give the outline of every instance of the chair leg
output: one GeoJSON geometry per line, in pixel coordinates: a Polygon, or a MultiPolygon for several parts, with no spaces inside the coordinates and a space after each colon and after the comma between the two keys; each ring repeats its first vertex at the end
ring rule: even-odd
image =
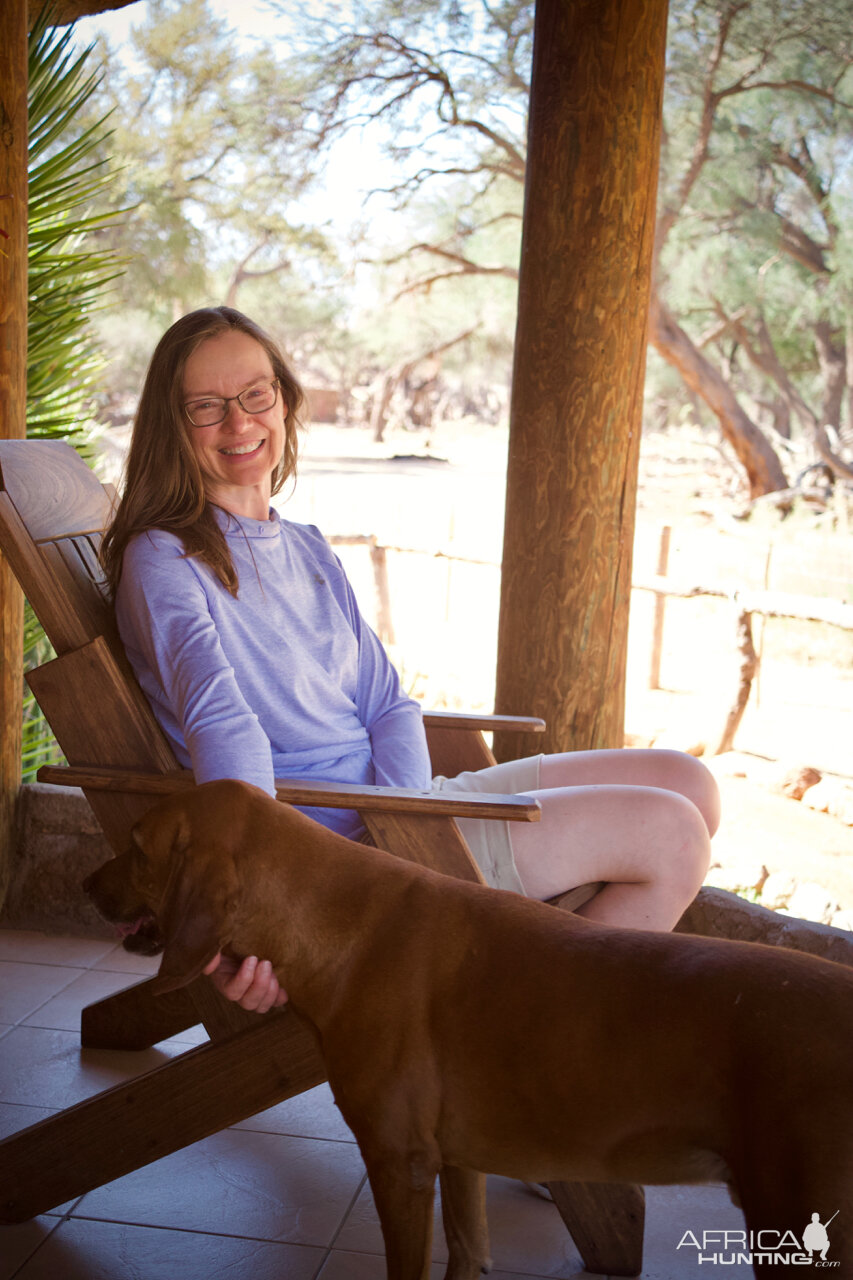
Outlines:
{"type": "Polygon", "coordinates": [[[0,1142],[0,1224],[22,1222],[323,1082],[326,1075],[313,1032],[289,1009],[280,1013],[267,1015],[263,1023],[219,1043],[201,1046],[164,1065],[68,1109],[0,1142]]]}
{"type": "Polygon", "coordinates": [[[587,1271],[608,1276],[635,1277],[642,1272],[645,1210],[645,1199],[642,1187],[630,1184],[576,1183],[549,1183],[548,1188],[581,1256],[587,1271]]]}
{"type": "Polygon", "coordinates": [[[84,1008],[81,1017],[81,1042],[84,1047],[102,1049],[140,1050],[148,1048],[197,1024],[201,1018],[188,988],[161,995],[153,995],[150,989],[152,978],[129,987],[84,1008]]]}
{"type": "MultiPolygon", "coordinates": [[[[642,1187],[632,1184],[574,1183],[549,1183],[549,1190],[583,1260],[587,1271],[613,1276],[638,1276],[642,1270],[645,1211],[645,1199],[642,1187]]],[[[575,911],[603,888],[603,881],[577,887],[548,901],[559,910],[575,911]]]]}

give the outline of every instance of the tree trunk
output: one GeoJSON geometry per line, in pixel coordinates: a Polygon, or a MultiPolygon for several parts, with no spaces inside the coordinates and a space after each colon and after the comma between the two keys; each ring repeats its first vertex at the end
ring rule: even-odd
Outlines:
{"type": "MultiPolygon", "coordinates": [[[[547,719],[547,734],[522,740],[522,753],[622,746],[631,561],[657,181],[667,10],[665,0],[537,0],[527,170],[511,415],[496,704],[505,714],[521,710],[547,719]]],[[[519,740],[496,734],[498,759],[517,753],[519,740]]]]}
{"type": "Polygon", "coordinates": [[[786,488],[788,483],[778,457],[766,437],[740,406],[733,392],[721,374],[698,349],[658,297],[654,297],[651,306],[649,337],[654,346],[666,360],[678,370],[688,387],[702,398],[718,419],[724,437],[732,447],[747,475],[751,500],[766,493],[786,488]]]}
{"type": "Polygon", "coordinates": [[[845,352],[843,347],[839,348],[833,341],[831,327],[828,321],[823,320],[816,323],[814,329],[815,347],[822,376],[824,392],[821,408],[821,423],[830,425],[840,432],[842,428],[843,409],[847,378],[845,352]]]}
{"type": "MultiPolygon", "coordinates": [[[[26,431],[27,266],[28,65],[28,23],[27,0],[5,0],[0,7],[0,231],[0,369],[0,438],[22,438],[26,431]]],[[[23,598],[8,564],[0,558],[0,780],[0,907],[9,884],[14,828],[14,808],[20,782],[23,646],[23,598]]]]}

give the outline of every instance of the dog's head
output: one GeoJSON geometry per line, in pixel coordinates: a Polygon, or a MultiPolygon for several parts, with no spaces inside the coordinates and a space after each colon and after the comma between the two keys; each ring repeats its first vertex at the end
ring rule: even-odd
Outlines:
{"type": "Polygon", "coordinates": [[[132,848],[104,864],[84,881],[83,887],[105,919],[119,927],[126,949],[150,955],[164,952],[153,990],[159,994],[185,985],[201,974],[208,962],[227,944],[238,895],[238,877],[233,853],[193,806],[180,795],[152,808],[132,830],[132,848]]]}

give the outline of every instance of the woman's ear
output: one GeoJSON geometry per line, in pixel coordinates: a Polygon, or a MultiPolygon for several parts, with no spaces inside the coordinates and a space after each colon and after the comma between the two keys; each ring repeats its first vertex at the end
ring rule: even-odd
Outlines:
{"type": "Polygon", "coordinates": [[[188,984],[201,974],[208,963],[229,940],[238,886],[236,871],[232,858],[219,849],[208,850],[206,856],[195,855],[191,846],[180,852],[173,850],[174,865],[160,913],[160,922],[165,942],[160,968],[151,988],[154,994],[160,994],[188,984]]]}

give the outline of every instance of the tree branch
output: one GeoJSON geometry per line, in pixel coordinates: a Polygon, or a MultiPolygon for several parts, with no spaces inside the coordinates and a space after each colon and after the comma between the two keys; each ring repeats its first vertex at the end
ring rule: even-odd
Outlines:
{"type": "Polygon", "coordinates": [[[778,355],[764,316],[759,312],[756,325],[757,348],[743,320],[743,310],[732,317],[727,318],[721,303],[715,299],[715,308],[720,317],[726,319],[752,362],[770,381],[776,385],[789,405],[801,420],[818,455],[832,470],[836,476],[853,479],[853,467],[838,456],[833,450],[825,427],[792,382],[778,355]]]}
{"type": "Polygon", "coordinates": [[[836,96],[833,92],[822,87],[808,82],[794,79],[795,80],[769,81],[757,81],[743,84],[737,91],[742,92],[759,89],[791,90],[816,96],[844,109],[853,110],[853,103],[844,101],[836,96]]]}

